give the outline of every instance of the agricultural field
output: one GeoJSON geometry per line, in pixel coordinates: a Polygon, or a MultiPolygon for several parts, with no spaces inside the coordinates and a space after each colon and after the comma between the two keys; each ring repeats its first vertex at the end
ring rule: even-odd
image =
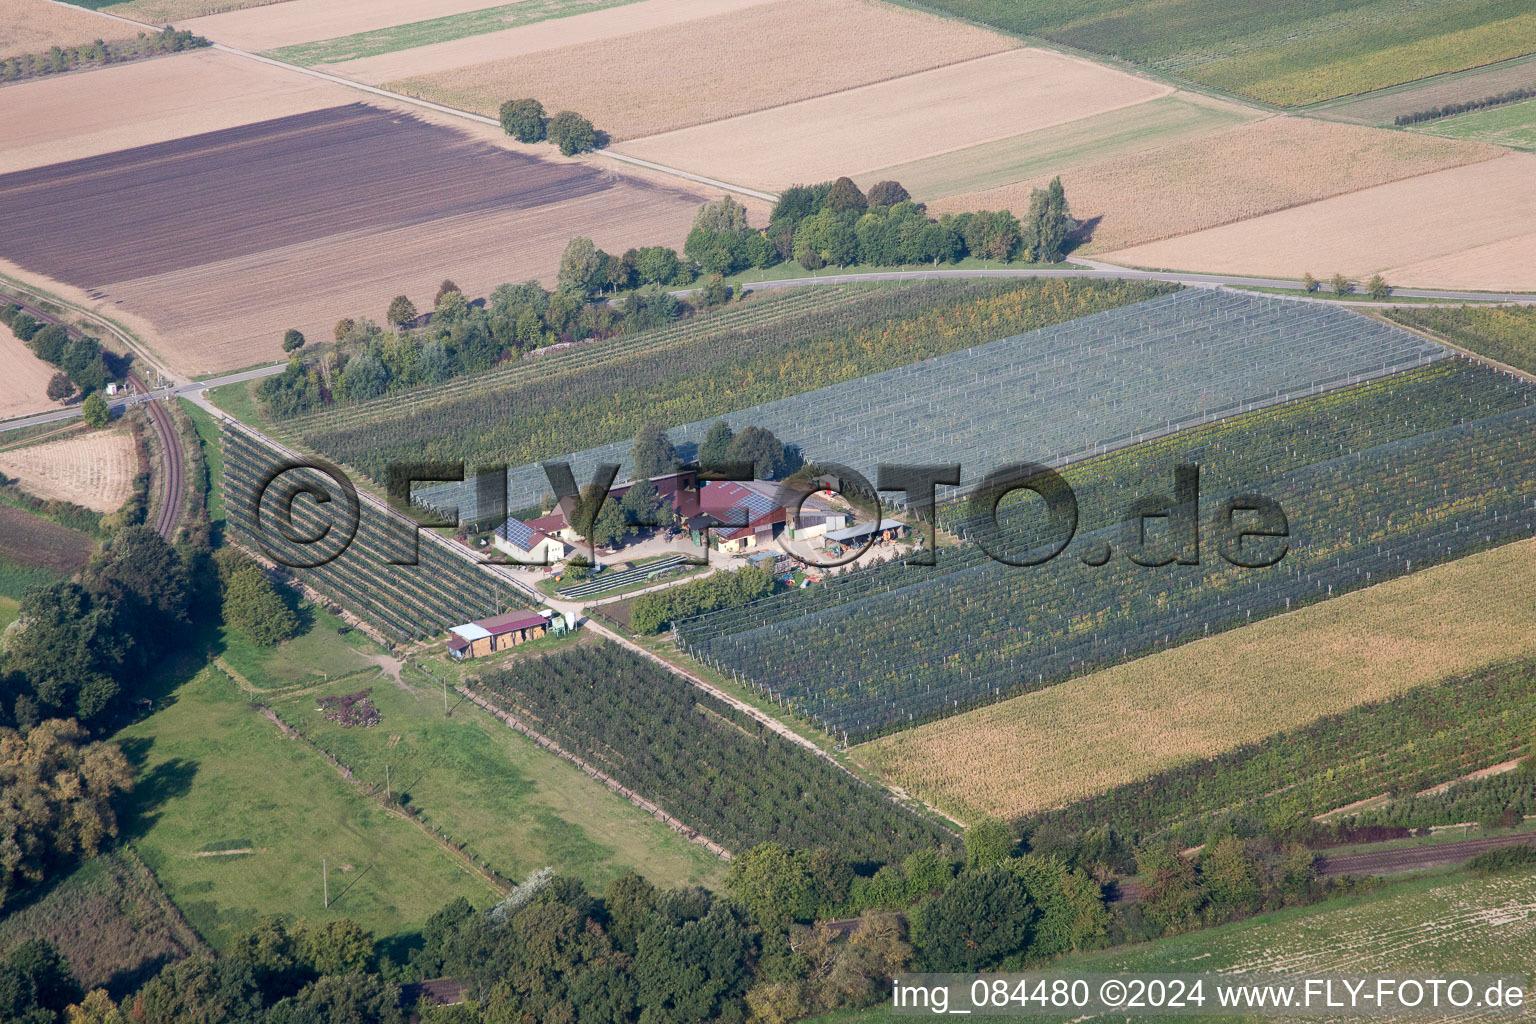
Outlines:
{"type": "Polygon", "coordinates": [[[458,895],[484,906],[496,896],[491,886],[470,872],[415,825],[392,814],[344,780],[316,753],[290,738],[250,706],[249,697],[216,668],[206,668],[177,687],[174,700],[114,736],[136,763],[138,778],[122,823],[135,848],[193,927],[217,949],[267,915],[278,913],[319,922],[347,916],[386,940],[415,929],[427,916],[458,895]],[[322,858],[329,872],[331,906],[323,906],[322,858]]]}
{"type": "MultiPolygon", "coordinates": [[[[1485,880],[1462,873],[1405,880],[1311,907],[1291,908],[1242,921],[1114,949],[1067,955],[1049,964],[1051,975],[1242,973],[1319,977],[1331,974],[1447,975],[1479,973],[1525,976],[1536,949],[1536,872],[1520,869],[1485,880]]],[[[910,1012],[897,1014],[887,1004],[864,1012],[841,1011],[807,1019],[809,1024],[893,1024],[911,1020],[910,1012]]],[[[1462,1021],[1507,1019],[1509,1010],[1474,1010],[1433,1019],[1462,1021]]],[[[1115,1015],[1126,1022],[1166,1020],[1170,1017],[1115,1015]]],[[[1251,1020],[1256,1018],[1237,1016],[1200,1018],[1215,1021],[1251,1020]]],[[[1044,1020],[1052,1018],[997,1016],[995,1020],[1044,1020]]]]}
{"type": "MultiPolygon", "coordinates": [[[[1069,165],[1060,171],[1074,217],[1092,224],[1084,251],[1102,252],[1237,222],[1231,230],[1239,233],[1251,218],[1380,185],[1497,158],[1504,152],[1493,147],[1282,115],[1181,139],[1152,150],[1069,165]]],[[[954,196],[931,205],[935,213],[1007,207],[1021,217],[1027,212],[1030,194],[1059,172],[1045,167],[1011,185],[954,196]]],[[[1237,268],[1262,255],[1262,247],[1250,253],[1235,247],[1229,262],[1212,262],[1198,269],[1246,272],[1237,268]]],[[[1314,253],[1330,251],[1309,238],[1295,242],[1314,253]]],[[[1445,196],[1435,192],[1438,201],[1456,199],[1447,182],[1445,196]]],[[[1339,206],[1352,207],[1355,198],[1339,199],[1339,206]]]]}
{"type": "Polygon", "coordinates": [[[1459,72],[1441,75],[1419,81],[1316,105],[1308,108],[1307,114],[1362,124],[1391,126],[1398,117],[1457,103],[1477,101],[1521,88],[1536,87],[1536,54],[1459,72]]]}
{"type": "Polygon", "coordinates": [[[0,949],[8,950],[33,939],[46,939],[59,950],[85,989],[105,988],[118,1000],[152,977],[164,965],[207,952],[207,945],[192,931],[129,844],[84,862],[24,907],[10,908],[0,924],[0,949]]]}
{"type": "Polygon", "coordinates": [[[1536,307],[1507,306],[1492,308],[1463,307],[1459,308],[1400,308],[1387,311],[1386,317],[1404,326],[1429,332],[1460,347],[1530,374],[1536,374],[1536,307]]]}
{"type": "MultiPolygon", "coordinates": [[[[1023,570],[985,557],[978,544],[963,544],[941,555],[937,568],[895,564],[837,577],[825,585],[686,621],[677,628],[689,651],[722,671],[732,671],[790,701],[802,717],[840,735],[871,737],[1081,674],[1524,537],[1536,523],[1536,461],[1518,440],[1536,413],[1536,387],[1464,360],[1451,360],[1312,398],[1295,400],[1065,466],[1081,515],[1062,557],[1023,570]],[[1116,515],[1133,496],[1168,487],[1176,465],[1200,466],[1203,509],[1214,510],[1225,495],[1261,493],[1283,508],[1289,530],[1283,549],[1263,547],[1270,569],[1241,569],[1162,530],[1143,543],[1122,532],[1116,515]],[[1142,560],[1186,559],[1183,566],[1152,571],[1131,561],[1140,543],[1142,560]]],[[[1032,504],[1009,502],[998,512],[1008,550],[1038,561],[1058,545],[1055,532],[1043,533],[1032,504]]],[[[947,531],[970,539],[982,528],[975,502],[940,509],[947,531]]],[[[939,462],[946,453],[918,448],[913,456],[939,462]]],[[[1001,464],[1007,452],[978,456],[1001,464]]],[[[1058,461],[1042,444],[1039,461],[1058,461]]]]}
{"type": "Polygon", "coordinates": [[[714,122],[616,145],[615,151],[731,181],[769,189],[862,173],[1139,104],[1173,93],[1172,88],[1077,58],[1026,47],[714,122]]]}
{"type": "Polygon", "coordinates": [[[1517,289],[1536,288],[1536,261],[1505,262],[1536,247],[1536,194],[1528,185],[1536,171],[1536,154],[1510,153],[1502,157],[1410,178],[1174,238],[1110,252],[1105,258],[1125,265],[1296,277],[1309,272],[1324,280],[1336,271],[1355,278],[1381,271],[1393,285],[1517,289]]]}
{"type": "Polygon", "coordinates": [[[328,39],[282,47],[268,52],[268,56],[291,63],[309,65],[338,63],[495,33],[549,20],[591,14],[632,3],[636,0],[514,0],[514,2],[480,8],[328,39]]]}
{"type": "Polygon", "coordinates": [[[413,549],[415,533],[403,519],[372,504],[359,505],[359,519],[353,524],[341,511],[350,503],[339,485],[320,473],[288,471],[270,479],[281,482],[260,491],[259,485],[285,464],[277,452],[239,428],[226,427],[223,446],[224,490],[230,538],[252,547],[279,552],[286,564],[294,567],[293,576],[400,640],[416,640],[439,633],[449,626],[504,612],[515,600],[509,586],[464,557],[427,536],[413,549]],[[306,484],[328,495],[329,505],[301,501],[292,505],[292,523],[316,533],[333,529],[338,537],[356,530],[349,546],[318,550],[302,545],[288,545],[277,530],[256,531],[256,502],[261,500],[267,522],[284,515],[278,504],[291,489],[306,484]],[[316,566],[317,555],[333,556],[316,566]]]}
{"type": "Polygon", "coordinates": [[[640,0],[616,5],[609,3],[597,10],[538,21],[518,27],[422,45],[326,65],[326,71],[372,85],[414,76],[437,74],[505,58],[532,55],[547,50],[579,44],[597,46],[612,38],[669,27],[681,27],[694,20],[741,12],[776,0],[640,0]]]}
{"type": "MultiPolygon", "coordinates": [[[[463,458],[480,465],[508,462],[508,508],[530,507],[549,488],[536,460],[575,452],[572,465],[585,480],[595,462],[611,459],[627,466],[631,441],[643,424],[654,420],[675,429],[673,443],[685,447],[702,439],[714,417],[725,416],[739,429],[749,423],[772,427],[786,440],[809,444],[807,410],[817,408],[828,384],[853,392],[864,375],[906,366],[1003,336],[1134,303],[1169,290],[1164,286],[1125,282],[932,282],[866,285],[753,301],[703,319],[622,338],[603,347],[609,357],[597,366],[574,355],[570,366],[555,353],[461,382],[424,389],[396,401],[383,400],[294,420],[307,445],[380,481],[391,458],[463,458]]],[[[476,484],[421,492],[423,496],[452,493],[469,518],[476,484]]]]}
{"type": "Polygon", "coordinates": [[[439,685],[408,668],[399,679],[352,680],[269,700],[275,712],[372,786],[382,788],[387,766],[392,793],[422,821],[462,844],[504,878],[517,881],[548,865],[579,878],[596,892],[625,870],[636,870],[660,887],[722,883],[726,864],[712,853],[671,830],[561,759],[452,693],[453,717],[445,719],[439,685]],[[378,727],[348,729],[324,720],[315,707],[318,697],[356,692],[367,685],[382,718],[378,727]]]}
{"type": "Polygon", "coordinates": [[[469,12],[500,5],[498,0],[303,0],[284,0],[280,3],[266,3],[176,22],[177,27],[230,46],[249,51],[259,51],[469,12]]]}
{"type": "Polygon", "coordinates": [[[134,479],[140,471],[133,438],[127,430],[75,436],[0,453],[0,473],[14,480],[28,493],[40,498],[63,500],[103,514],[119,508],[132,492],[134,479]]]}
{"type": "MultiPolygon", "coordinates": [[[[1144,103],[1015,136],[862,173],[854,178],[863,189],[880,180],[899,180],[918,201],[927,202],[962,193],[976,193],[1027,180],[1043,183],[1056,175],[1181,143],[1210,138],[1214,132],[1263,116],[1253,109],[1191,93],[1180,92],[1144,103]]],[[[1019,207],[1020,214],[1027,208],[1027,197],[1019,207]]],[[[1008,206],[1019,203],[1010,193],[1008,206]]],[[[1071,200],[1079,205],[1075,188],[1071,200]]]]}
{"type": "Polygon", "coordinates": [[[1269,104],[1295,106],[1378,89],[1424,77],[1466,69],[1530,53],[1536,16],[1522,0],[1438,0],[1409,6],[1395,0],[1316,0],[1279,9],[1264,0],[1217,4],[1207,0],[1178,0],[1152,5],[1113,0],[1019,4],[1008,0],[932,0],[929,7],[1018,34],[1032,35],[1095,53],[1117,57],[1166,75],[1189,80],[1269,104]]]}
{"type": "Polygon", "coordinates": [[[46,396],[46,387],[56,369],[35,356],[29,347],[13,335],[8,328],[0,331],[0,361],[7,369],[0,383],[0,419],[44,411],[57,405],[46,396]]]}
{"type": "Polygon", "coordinates": [[[152,60],[131,62],[81,74],[35,80],[5,87],[7,102],[0,105],[0,136],[8,140],[0,155],[0,174],[87,158],[355,101],[357,94],[346,88],[206,48],[152,60]]]}
{"type": "Polygon", "coordinates": [[[1419,131],[1439,136],[1476,141],[1517,149],[1536,150],[1536,100],[1525,100],[1467,113],[1426,123],[1418,127],[1419,131]]]}
{"type": "Polygon", "coordinates": [[[108,13],[156,25],[200,17],[216,13],[279,3],[284,0],[129,0],[125,2],[107,2],[103,0],[77,0],[81,5],[104,11],[108,13]]]}
{"type": "Polygon", "coordinates": [[[778,0],[772,3],[607,39],[509,57],[444,72],[387,82],[387,89],[492,116],[509,96],[536,96],[548,110],[577,109],[618,141],[679,129],[899,77],[1015,48],[1018,42],[999,34],[868,0],[778,0]],[[879,39],[879,46],[849,48],[848,39],[879,39]],[[585,66],[591,73],[572,75],[572,66],[585,66]]]}
{"type": "Polygon", "coordinates": [[[0,595],[19,600],[30,587],[49,584],[72,575],[84,566],[95,547],[95,541],[86,534],[24,511],[9,504],[0,504],[0,595]]]}
{"type": "Polygon", "coordinates": [[[294,326],[310,337],[327,338],[338,317],[383,310],[394,294],[428,295],[450,274],[469,294],[484,294],[501,281],[552,276],[569,236],[586,233],[615,252],[634,244],[680,243],[703,195],[602,172],[581,164],[540,159],[479,141],[456,130],[366,104],[354,103],[0,176],[0,252],[32,274],[46,275],[148,320],[160,342],[160,354],[174,369],[192,376],[280,359],[282,331],[294,326]],[[97,187],[101,175],[113,177],[112,191],[97,187]],[[51,226],[46,233],[31,229],[40,218],[51,226]]]}
{"type": "Polygon", "coordinates": [[[111,40],[131,36],[134,32],[127,26],[79,8],[52,3],[47,0],[0,0],[0,60],[19,55],[45,51],[54,45],[63,47],[90,43],[99,38],[111,40]]]}
{"type": "Polygon", "coordinates": [[[948,838],[937,825],[896,804],[887,794],[772,732],[658,665],[611,643],[584,645],[539,659],[479,673],[469,685],[492,703],[728,849],[740,853],[761,842],[777,841],[801,850],[835,846],[855,861],[890,862],[920,848],[931,848],[948,838]]]}
{"type": "MultiPolygon", "coordinates": [[[[1306,813],[1316,814],[1386,790],[1399,767],[1406,776],[1432,770],[1453,778],[1464,754],[1469,770],[1497,762],[1513,747],[1486,749],[1468,744],[1463,733],[1448,734],[1450,757],[1421,737],[1413,765],[1331,772],[1290,765],[1249,778],[1236,770],[1231,752],[1274,736],[1350,736],[1355,724],[1380,717],[1369,705],[1424,688],[1438,689],[1469,705],[1456,721],[1473,722],[1469,701],[1452,678],[1490,662],[1535,656],[1532,570],[1536,567],[1536,542],[1525,540],[1061,683],[1054,686],[855,747],[855,758],[893,784],[964,820],[985,813],[1012,818],[1036,814],[1115,790],[1167,793],[1161,804],[1118,815],[1109,800],[1081,805],[1073,814],[1073,827],[1115,819],[1124,828],[1151,830],[1244,800],[1281,790],[1304,776],[1319,788],[1306,813]],[[1216,757],[1230,789],[1187,800],[1186,788],[1166,782],[1216,757]],[[1329,725],[1322,720],[1360,708],[1329,725]]],[[[1333,767],[1344,762],[1322,740],[1315,759],[1333,767]]],[[[1349,760],[1361,765],[1381,752],[1374,746],[1349,760]]],[[[1276,750],[1303,749],[1294,738],[1291,745],[1269,741],[1276,750]]],[[[1414,751],[1394,733],[1383,742],[1414,751]]]]}

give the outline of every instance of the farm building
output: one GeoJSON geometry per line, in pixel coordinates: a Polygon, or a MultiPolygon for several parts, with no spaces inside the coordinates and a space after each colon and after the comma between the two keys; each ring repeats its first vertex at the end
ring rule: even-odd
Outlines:
{"type": "Polygon", "coordinates": [[[779,502],[779,485],[760,481],[706,481],[694,492],[680,492],[681,502],[674,505],[678,518],[687,526],[696,542],[701,542],[706,527],[712,529],[721,551],[735,554],[765,547],[788,529],[790,538],[816,536],[828,529],[842,527],[846,518],[815,497],[807,497],[800,508],[796,525],[790,526],[790,510],[779,502]]]}
{"type": "Polygon", "coordinates": [[[518,561],[537,564],[550,564],[565,558],[567,554],[567,544],[558,536],[551,536],[546,527],[563,527],[564,522],[553,515],[542,519],[526,522],[515,519],[509,519],[495,530],[493,541],[495,547],[518,561]]]}
{"type": "Polygon", "coordinates": [[[510,648],[553,632],[564,632],[564,621],[554,612],[544,613],[522,610],[451,627],[447,651],[457,659],[483,656],[510,648]]]}

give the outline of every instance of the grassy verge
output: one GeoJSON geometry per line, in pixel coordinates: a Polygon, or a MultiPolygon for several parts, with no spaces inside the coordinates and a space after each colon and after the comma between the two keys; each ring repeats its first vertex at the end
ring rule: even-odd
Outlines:
{"type": "Polygon", "coordinates": [[[226,629],[221,631],[219,656],[225,665],[256,690],[266,692],[316,685],[374,669],[375,665],[365,655],[381,653],[360,631],[349,628],[336,616],[306,601],[299,604],[300,615],[310,623],[304,633],[275,647],[263,648],[252,644],[238,631],[226,629]]]}
{"type": "Polygon", "coordinates": [[[213,417],[201,407],[183,398],[179,400],[181,408],[191,420],[201,443],[209,477],[209,490],[207,502],[210,519],[215,524],[225,522],[225,507],[223,489],[223,459],[219,428],[213,417]]]}

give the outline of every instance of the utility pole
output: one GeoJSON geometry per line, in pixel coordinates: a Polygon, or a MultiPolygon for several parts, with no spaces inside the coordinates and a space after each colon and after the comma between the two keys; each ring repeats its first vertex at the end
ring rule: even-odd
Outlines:
{"type": "Polygon", "coordinates": [[[329,905],[328,896],[328,876],[326,860],[323,857],[322,862],[323,892],[324,905],[327,910],[329,905]]]}

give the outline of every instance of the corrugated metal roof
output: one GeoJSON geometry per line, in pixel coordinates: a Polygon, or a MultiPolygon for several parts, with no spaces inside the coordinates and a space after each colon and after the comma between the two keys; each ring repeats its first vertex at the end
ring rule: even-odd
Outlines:
{"type": "Polygon", "coordinates": [[[878,525],[871,523],[859,524],[839,530],[827,531],[824,536],[829,540],[840,541],[860,538],[870,534],[905,526],[902,522],[892,519],[882,519],[878,525]]]}
{"type": "Polygon", "coordinates": [[[488,631],[488,635],[509,632],[547,623],[548,619],[536,612],[523,610],[506,613],[498,616],[480,620],[473,624],[488,631]]]}
{"type": "Polygon", "coordinates": [[[450,632],[469,642],[490,637],[491,633],[477,623],[469,623],[449,628],[450,632]]]}

